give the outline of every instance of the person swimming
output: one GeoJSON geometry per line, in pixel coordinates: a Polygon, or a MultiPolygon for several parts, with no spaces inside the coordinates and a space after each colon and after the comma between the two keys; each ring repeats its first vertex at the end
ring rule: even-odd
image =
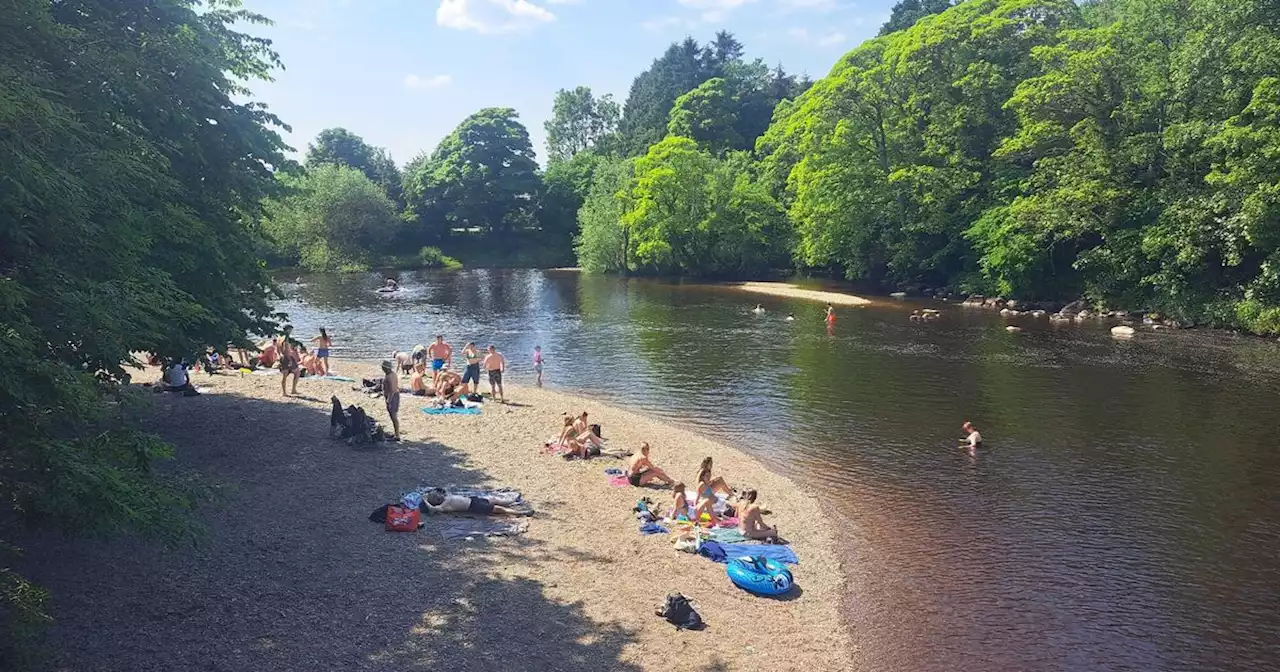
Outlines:
{"type": "Polygon", "coordinates": [[[789,322],[794,321],[795,319],[794,313],[789,313],[785,320],[789,322]]]}
{"type": "Polygon", "coordinates": [[[757,304],[757,305],[753,310],[754,313],[759,314],[764,313],[765,311],[761,304],[757,304]]]}

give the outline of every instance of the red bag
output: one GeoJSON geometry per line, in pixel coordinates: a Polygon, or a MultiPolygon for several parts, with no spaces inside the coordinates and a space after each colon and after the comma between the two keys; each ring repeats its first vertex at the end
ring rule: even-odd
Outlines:
{"type": "Polygon", "coordinates": [[[420,518],[420,511],[416,508],[410,509],[399,506],[388,506],[384,528],[388,531],[413,532],[417,531],[420,518]]]}

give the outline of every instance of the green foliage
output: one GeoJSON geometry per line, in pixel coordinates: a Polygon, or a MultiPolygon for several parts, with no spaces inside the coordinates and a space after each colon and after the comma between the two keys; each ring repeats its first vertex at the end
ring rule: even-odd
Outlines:
{"type": "Polygon", "coordinates": [[[486,108],[470,116],[442,141],[428,158],[411,162],[412,173],[406,175],[407,197],[413,214],[422,226],[431,226],[438,230],[453,227],[479,230],[488,234],[504,233],[528,226],[534,222],[535,200],[541,187],[533,152],[527,130],[518,120],[518,115],[511,108],[486,108]]]}
{"type": "Polygon", "coordinates": [[[458,270],[462,268],[462,264],[458,260],[443,254],[439,247],[429,246],[425,246],[419,250],[418,259],[422,268],[433,269],[458,270]]]}
{"type": "Polygon", "coordinates": [[[297,176],[282,175],[280,179],[288,188],[288,196],[266,201],[263,228],[279,255],[308,269],[317,271],[346,269],[357,271],[364,269],[394,237],[399,224],[394,205],[381,189],[357,169],[341,165],[320,164],[297,176]]]}
{"type": "Polygon", "coordinates": [[[593,151],[584,151],[576,154],[570,159],[552,164],[542,177],[542,190],[539,197],[537,218],[541,229],[549,244],[569,247],[577,230],[577,217],[593,181],[596,170],[604,158],[593,151]]]}
{"type": "Polygon", "coordinates": [[[627,202],[623,194],[634,174],[634,160],[605,159],[598,164],[586,197],[578,214],[580,233],[575,242],[575,249],[579,266],[587,273],[628,272],[630,252],[627,232],[623,224],[623,218],[627,211],[627,202]]]}
{"type": "Polygon", "coordinates": [[[589,87],[579,86],[572,90],[559,89],[554,100],[552,116],[544,125],[547,135],[548,162],[551,167],[570,159],[579,153],[599,146],[616,132],[621,109],[609,94],[596,98],[589,87]]]}
{"type": "MultiPolygon", "coordinates": [[[[274,332],[269,280],[257,254],[258,204],[278,190],[271,168],[288,166],[275,117],[245,98],[244,81],[265,76],[279,62],[266,41],[236,32],[232,26],[265,21],[229,2],[95,0],[13,0],[0,7],[0,257],[0,497],[11,510],[2,517],[89,533],[141,532],[177,544],[195,533],[182,514],[194,501],[187,486],[156,474],[151,466],[172,456],[171,449],[133,427],[121,389],[135,350],[174,357],[193,355],[208,344],[245,343],[247,333],[274,332]]],[[[0,596],[0,668],[12,661],[8,638],[40,608],[39,594],[5,569],[0,596]]]]}
{"type": "Polygon", "coordinates": [[[630,267],[655,273],[709,276],[741,276],[762,273],[785,260],[789,233],[782,211],[766,190],[743,171],[750,163],[746,157],[735,156],[723,161],[699,149],[691,139],[671,136],[651,148],[649,153],[635,161],[634,176],[623,193],[621,221],[630,267]]]}
{"type": "Polygon", "coordinates": [[[922,18],[943,12],[953,4],[952,0],[901,0],[892,8],[890,17],[878,32],[880,36],[912,27],[922,18]]]}
{"type": "Polygon", "coordinates": [[[325,164],[348,166],[361,171],[373,182],[381,187],[386,195],[399,207],[403,207],[402,178],[400,172],[386,150],[369,146],[361,137],[343,128],[332,128],[321,131],[314,142],[309,144],[305,163],[310,169],[325,164]]]}

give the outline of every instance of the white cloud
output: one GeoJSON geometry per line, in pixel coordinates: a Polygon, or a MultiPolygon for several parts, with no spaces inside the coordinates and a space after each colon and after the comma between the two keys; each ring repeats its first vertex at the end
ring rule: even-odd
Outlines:
{"type": "Polygon", "coordinates": [[[557,4],[562,5],[575,4],[579,4],[582,0],[545,0],[549,4],[557,4]]]}
{"type": "Polygon", "coordinates": [[[843,32],[835,31],[822,37],[817,40],[817,44],[820,46],[833,46],[838,45],[846,41],[847,37],[843,32]]]}
{"type": "Polygon", "coordinates": [[[806,28],[800,27],[793,27],[787,31],[787,35],[798,40],[807,40],[809,36],[809,32],[806,28]]]}
{"type": "Polygon", "coordinates": [[[640,26],[646,30],[655,31],[659,31],[667,28],[680,27],[691,29],[697,26],[699,22],[692,20],[674,16],[667,16],[643,21],[640,26]]]}
{"type": "Polygon", "coordinates": [[[424,77],[414,74],[407,74],[403,80],[403,84],[406,88],[416,90],[429,90],[441,88],[451,85],[453,80],[451,76],[447,74],[441,74],[424,77]]]}
{"type": "Polygon", "coordinates": [[[436,16],[437,25],[458,30],[469,30],[484,34],[495,34],[516,32],[530,28],[538,24],[556,21],[555,15],[541,6],[527,0],[441,0],[436,16]]]}
{"type": "Polygon", "coordinates": [[[816,11],[829,11],[835,8],[836,4],[835,0],[778,0],[784,10],[791,11],[807,10],[816,11]]]}

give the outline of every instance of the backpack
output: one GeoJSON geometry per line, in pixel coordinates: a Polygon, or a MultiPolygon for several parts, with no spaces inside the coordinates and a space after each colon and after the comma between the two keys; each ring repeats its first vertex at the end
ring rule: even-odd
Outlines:
{"type": "Polygon", "coordinates": [[[656,615],[664,618],[678,629],[700,630],[703,626],[703,622],[700,616],[693,607],[689,599],[678,592],[668,593],[663,604],[655,611],[656,615]]]}

